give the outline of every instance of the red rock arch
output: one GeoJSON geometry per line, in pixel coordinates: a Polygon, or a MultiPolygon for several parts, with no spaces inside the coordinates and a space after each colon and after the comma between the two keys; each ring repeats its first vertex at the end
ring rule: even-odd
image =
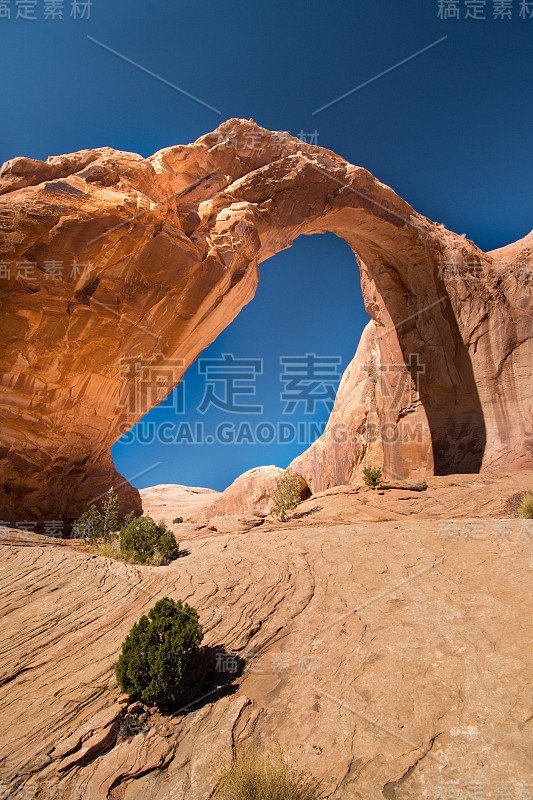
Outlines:
{"type": "MultiPolygon", "coordinates": [[[[346,240],[358,258],[366,307],[374,322],[373,340],[379,352],[379,370],[397,394],[394,404],[380,400],[381,423],[401,431],[416,422],[423,426],[424,436],[381,442],[385,471],[392,475],[510,470],[532,466],[531,361],[532,352],[531,279],[532,236],[491,255],[482,252],[473,243],[418,214],[390,188],[333,153],[243,120],[230,120],[192,145],[167,148],[148,158],[104,148],[38,161],[22,158],[5,163],[0,174],[0,210],[3,313],[0,322],[3,343],[1,404],[3,423],[0,444],[0,513],[7,520],[72,518],[113,482],[129,505],[139,507],[138,493],[115,472],[109,451],[113,443],[149,409],[129,413],[120,399],[129,382],[120,374],[126,360],[158,355],[162,362],[183,363],[174,373],[174,381],[255,294],[260,262],[289,245],[298,235],[330,231],[346,240]],[[62,279],[51,278],[49,266],[62,263],[62,279]],[[21,267],[34,263],[33,275],[21,267]],[[18,276],[5,277],[7,268],[18,276]]],[[[357,436],[350,458],[359,459],[357,436]]]]}

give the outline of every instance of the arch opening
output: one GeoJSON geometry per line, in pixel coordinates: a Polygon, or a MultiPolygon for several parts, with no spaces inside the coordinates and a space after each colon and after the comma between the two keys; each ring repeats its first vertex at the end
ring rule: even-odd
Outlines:
{"type": "Polygon", "coordinates": [[[164,483],[225,489],[234,479],[251,468],[273,464],[285,468],[321,436],[328,421],[343,372],[352,359],[363,330],[370,319],[364,307],[359,274],[352,251],[343,240],[329,233],[300,236],[293,245],[261,264],[261,275],[254,297],[188,368],[181,382],[161,404],[151,409],[111,449],[115,466],[124,476],[141,472],[157,462],[161,464],[132,482],[139,489],[164,483]],[[248,413],[248,406],[260,406],[260,413],[248,413]],[[233,402],[227,408],[226,401],[234,392],[233,402]],[[291,382],[291,369],[296,375],[291,382]]]}

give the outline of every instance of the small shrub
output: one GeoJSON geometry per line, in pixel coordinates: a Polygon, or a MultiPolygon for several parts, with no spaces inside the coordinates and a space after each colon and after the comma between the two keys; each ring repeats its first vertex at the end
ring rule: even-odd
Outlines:
{"type": "Polygon", "coordinates": [[[282,522],[287,521],[286,512],[295,509],[300,500],[301,484],[300,478],[287,469],[277,482],[277,487],[272,499],[273,503],[270,513],[282,522]]]}
{"type": "Polygon", "coordinates": [[[131,511],[123,517],[120,528],[125,528],[129,523],[138,518],[138,515],[134,512],[136,511],[131,511]]]}
{"type": "Polygon", "coordinates": [[[171,530],[167,528],[164,522],[160,522],[157,527],[160,532],[158,540],[155,543],[155,549],[161,556],[163,563],[167,563],[179,557],[179,545],[176,541],[174,535],[171,530]]]}
{"type": "Polygon", "coordinates": [[[363,470],[363,479],[365,484],[370,487],[374,488],[380,485],[382,478],[382,471],[380,468],[368,467],[364,467],[363,470]]]}
{"type": "Polygon", "coordinates": [[[521,498],[518,505],[517,512],[519,517],[526,519],[533,519],[533,493],[524,493],[521,498]]]}
{"type": "Polygon", "coordinates": [[[83,538],[94,544],[100,541],[106,543],[112,540],[119,528],[119,514],[120,502],[112,486],[105,495],[100,503],[99,508],[94,504],[77,519],[75,527],[75,536],[78,538],[83,538]]]}
{"type": "Polygon", "coordinates": [[[131,520],[120,532],[120,549],[123,555],[130,560],[135,560],[140,563],[151,563],[155,559],[155,565],[165,564],[177,558],[179,554],[179,546],[176,542],[173,533],[169,530],[164,522],[156,523],[150,516],[144,516],[131,520]]]}
{"type": "Polygon", "coordinates": [[[173,524],[178,524],[183,523],[183,518],[181,517],[177,517],[173,519],[173,524]]]}
{"type": "Polygon", "coordinates": [[[187,604],[164,597],[132,627],[122,646],[122,651],[115,669],[116,678],[119,686],[123,691],[147,704],[162,707],[187,705],[198,696],[206,677],[206,664],[205,653],[201,646],[203,632],[198,620],[198,613],[187,604]]]}
{"type": "Polygon", "coordinates": [[[314,778],[299,771],[284,757],[280,749],[273,751],[260,751],[256,748],[249,747],[234,757],[230,769],[223,774],[216,795],[221,800],[319,800],[321,793],[320,783],[314,778]]]}

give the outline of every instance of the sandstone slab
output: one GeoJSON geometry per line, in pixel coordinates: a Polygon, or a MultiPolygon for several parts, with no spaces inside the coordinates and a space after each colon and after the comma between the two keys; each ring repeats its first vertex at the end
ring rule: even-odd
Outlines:
{"type": "MultiPolygon", "coordinates": [[[[350,503],[359,493],[351,487],[329,489],[319,499],[323,510],[283,525],[272,523],[243,534],[219,534],[186,543],[190,554],[165,568],[131,566],[77,551],[76,547],[0,545],[0,626],[0,780],[17,800],[33,792],[57,791],[80,800],[142,800],[204,800],[213,794],[220,764],[226,765],[236,744],[253,739],[266,747],[280,741],[300,766],[324,780],[325,796],[333,800],[438,799],[446,792],[466,793],[475,784],[492,800],[504,790],[517,799],[533,781],[531,606],[533,523],[494,515],[468,517],[484,493],[505,503],[514,477],[463,476],[429,479],[427,492],[410,492],[416,503],[431,495],[461,504],[464,517],[447,517],[454,535],[442,535],[440,520],[415,516],[377,524],[350,518],[350,503]],[[122,640],[134,622],[163,595],[185,600],[198,609],[207,644],[222,656],[241,657],[245,668],[228,684],[216,687],[189,713],[164,720],[151,714],[147,730],[120,741],[109,735],[124,707],[112,673],[122,640]]],[[[391,489],[378,499],[388,503],[396,490],[391,489]]]]}
{"type": "Polygon", "coordinates": [[[200,514],[220,496],[220,492],[202,487],[192,487],[174,484],[162,484],[140,490],[141,501],[144,513],[159,521],[164,520],[168,525],[172,524],[173,519],[180,517],[186,522],[190,521],[200,514]]]}

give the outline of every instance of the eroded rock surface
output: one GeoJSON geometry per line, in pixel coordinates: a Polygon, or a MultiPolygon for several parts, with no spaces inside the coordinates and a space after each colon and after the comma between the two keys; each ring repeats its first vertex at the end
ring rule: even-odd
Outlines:
{"type": "MultiPolygon", "coordinates": [[[[3,310],[0,316],[1,368],[0,513],[8,521],[73,518],[112,484],[118,485],[125,507],[141,509],[139,494],[114,471],[109,447],[177,384],[188,366],[253,296],[259,275],[258,264],[290,244],[298,235],[331,231],[345,239],[357,257],[366,307],[374,323],[382,390],[386,381],[389,394],[377,408],[384,469],[390,476],[524,469],[532,464],[532,333],[531,272],[533,235],[490,254],[420,214],[367,171],[322,148],[308,145],[286,133],[271,132],[245,120],[230,120],[192,144],[169,147],[144,160],[140,155],[101,148],[39,161],[20,157],[5,163],[0,173],[0,213],[3,310]]],[[[331,485],[350,468],[351,455],[343,452],[341,465],[328,455],[317,459],[316,486],[331,485]]]]}
{"type": "MultiPolygon", "coordinates": [[[[285,472],[282,468],[272,465],[252,468],[241,475],[216,499],[214,503],[205,510],[204,515],[207,518],[225,514],[236,515],[244,513],[266,516],[270,512],[272,505],[272,498],[276,490],[278,482],[285,472]]],[[[301,495],[302,499],[309,495],[309,489],[305,480],[301,479],[301,495]]]]}
{"type": "MultiPolygon", "coordinates": [[[[384,457],[382,439],[384,430],[380,428],[380,411],[383,407],[386,393],[388,374],[381,371],[379,343],[374,323],[370,321],[364,330],[354,358],[345,370],[338,390],[333,409],[323,434],[311,447],[291,463],[291,469],[302,476],[314,493],[336,486],[349,484],[360,478],[363,464],[382,465],[384,457]]],[[[419,441],[414,449],[415,455],[409,474],[419,469],[423,474],[427,474],[427,465],[431,457],[431,442],[427,438],[427,427],[421,409],[413,407],[412,441],[419,441]],[[421,461],[419,443],[425,440],[427,448],[426,458],[421,461]]],[[[407,457],[408,445],[411,437],[406,437],[407,441],[402,449],[404,461],[407,457]]],[[[395,425],[391,428],[396,434],[399,427],[395,425]]]]}
{"type": "Polygon", "coordinates": [[[200,487],[192,487],[175,484],[161,484],[140,490],[143,512],[158,521],[163,520],[168,524],[172,524],[173,519],[180,517],[186,522],[200,514],[207,508],[214,503],[221,493],[212,489],[200,487]]]}
{"type": "MultiPolygon", "coordinates": [[[[533,522],[501,518],[501,509],[517,487],[514,477],[461,476],[429,479],[427,492],[386,491],[382,494],[339,486],[305,502],[300,508],[309,512],[283,525],[267,522],[245,534],[218,534],[186,543],[190,554],[163,568],[130,566],[83,552],[70,543],[51,547],[38,536],[33,546],[18,546],[12,538],[0,546],[0,656],[0,780],[15,800],[45,793],[83,800],[206,800],[213,794],[221,766],[228,765],[234,745],[252,738],[267,746],[280,741],[300,766],[324,780],[326,796],[333,800],[434,799],[482,786],[483,796],[495,800],[503,790],[517,799],[533,782],[531,603],[533,522]],[[185,600],[197,608],[214,658],[220,652],[218,678],[233,677],[223,672],[226,656],[240,658],[245,669],[187,713],[169,717],[151,711],[141,714],[120,695],[112,673],[122,641],[133,623],[163,595],[185,600]],[[403,515],[388,522],[360,521],[366,507],[375,521],[379,502],[395,505],[403,515]],[[429,503],[425,511],[449,515],[440,521],[409,515],[410,503],[429,503]]],[[[533,473],[524,473],[525,485],[531,485],[533,473]]]]}

